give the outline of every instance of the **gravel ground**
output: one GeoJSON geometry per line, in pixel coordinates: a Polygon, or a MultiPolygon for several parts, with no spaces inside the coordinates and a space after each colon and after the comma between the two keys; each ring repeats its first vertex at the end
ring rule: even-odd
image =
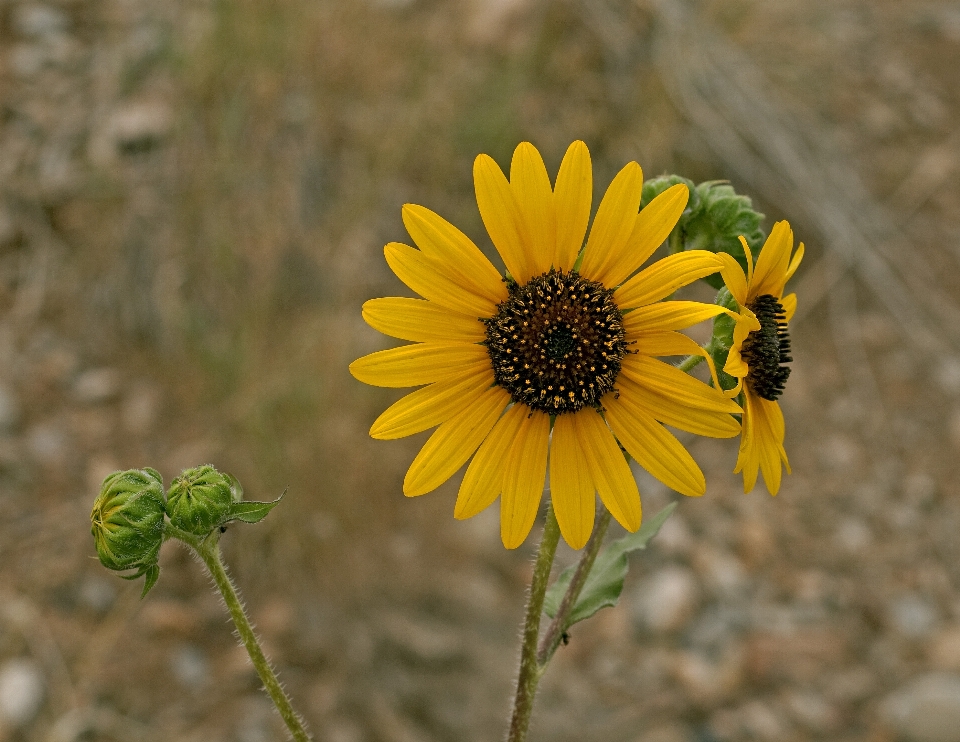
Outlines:
{"type": "MultiPolygon", "coordinates": [[[[802,311],[794,325],[794,371],[783,401],[792,471],[776,499],[758,489],[745,497],[732,473],[735,443],[708,439],[690,443],[707,476],[707,495],[683,502],[649,550],[635,557],[621,605],[577,626],[544,679],[530,740],[960,742],[960,6],[956,2],[750,0],[696,3],[697,26],[747,72],[722,98],[748,148],[733,160],[722,131],[677,93],[662,66],[671,2],[0,1],[0,741],[203,740],[257,742],[285,738],[217,600],[186,551],[167,545],[157,589],[139,603],[139,590],[105,572],[94,559],[86,519],[102,476],[121,467],[157,466],[168,481],[183,467],[211,460],[263,500],[290,486],[285,504],[260,526],[234,528],[224,538],[228,558],[270,654],[318,738],[333,742],[427,742],[500,739],[512,678],[532,546],[505,552],[493,511],[461,524],[450,517],[456,484],[407,502],[400,494],[401,478],[421,439],[383,444],[366,438],[367,425],[395,394],[362,388],[345,374],[346,363],[380,346],[358,318],[362,299],[399,291],[381,258],[382,243],[402,238],[401,203],[425,203],[480,238],[469,178],[471,159],[482,150],[505,162],[516,142],[528,137],[544,151],[550,169],[573,138],[584,137],[595,156],[598,183],[635,157],[651,175],[674,168],[695,179],[728,177],[769,216],[790,219],[809,252],[796,283],[802,311]],[[844,255],[845,223],[828,230],[816,194],[788,178],[803,163],[827,161],[830,198],[892,270],[882,286],[844,255]],[[806,159],[790,159],[791,136],[804,136],[806,159]]],[[[676,496],[639,471],[648,515],[676,496]]]]}

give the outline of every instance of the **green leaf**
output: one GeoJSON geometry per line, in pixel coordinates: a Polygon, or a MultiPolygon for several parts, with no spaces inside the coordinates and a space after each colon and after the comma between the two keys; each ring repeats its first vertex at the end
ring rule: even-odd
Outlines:
{"type": "MultiPolygon", "coordinates": [[[[650,520],[646,521],[636,533],[630,534],[609,544],[597,557],[579,597],[566,622],[563,630],[593,615],[602,608],[615,606],[619,599],[629,567],[627,556],[630,552],[645,548],[677,506],[677,501],[668,505],[650,520]]],[[[543,609],[551,619],[555,616],[576,569],[575,564],[562,572],[546,593],[543,609]]]]}
{"type": "Polygon", "coordinates": [[[274,501],[270,502],[235,502],[230,507],[228,516],[223,523],[237,520],[248,523],[256,523],[264,519],[269,513],[283,499],[283,493],[281,496],[274,501]]]}

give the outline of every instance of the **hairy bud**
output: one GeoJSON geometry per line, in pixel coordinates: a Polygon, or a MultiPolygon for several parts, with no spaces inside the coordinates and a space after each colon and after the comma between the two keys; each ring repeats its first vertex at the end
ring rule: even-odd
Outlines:
{"type": "Polygon", "coordinates": [[[146,576],[143,596],[156,584],[159,575],[158,556],[164,535],[164,492],[162,479],[157,471],[147,468],[113,473],[105,479],[91,513],[92,532],[100,561],[106,568],[117,571],[136,570],[132,575],[124,575],[128,580],[146,576]]]}

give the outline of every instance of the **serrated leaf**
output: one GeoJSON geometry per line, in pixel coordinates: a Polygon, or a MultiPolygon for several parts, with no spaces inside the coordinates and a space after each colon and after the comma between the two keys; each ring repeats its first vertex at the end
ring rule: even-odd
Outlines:
{"type": "Polygon", "coordinates": [[[224,523],[237,520],[248,523],[257,523],[264,519],[269,513],[282,499],[282,495],[274,501],[270,502],[237,502],[231,505],[228,516],[224,521],[224,523]]]}
{"type": "MultiPolygon", "coordinates": [[[[664,508],[651,519],[645,522],[637,532],[612,542],[598,555],[578,599],[567,620],[563,630],[590,617],[603,608],[615,606],[618,602],[629,566],[627,556],[630,552],[645,548],[677,506],[677,502],[672,502],[664,508]]],[[[562,572],[546,593],[544,601],[544,610],[551,619],[555,616],[576,569],[574,564],[562,572]]]]}

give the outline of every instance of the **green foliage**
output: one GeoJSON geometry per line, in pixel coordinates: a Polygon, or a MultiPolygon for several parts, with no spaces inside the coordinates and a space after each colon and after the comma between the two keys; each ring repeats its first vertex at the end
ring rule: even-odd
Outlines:
{"type": "MultiPolygon", "coordinates": [[[[683,250],[699,249],[730,254],[746,269],[746,258],[739,237],[744,236],[756,257],[765,239],[765,234],[760,226],[763,215],[753,209],[751,198],[736,193],[734,189],[724,181],[707,181],[695,186],[690,180],[675,175],[663,175],[646,182],[643,187],[641,208],[647,205],[652,199],[670,187],[679,183],[685,183],[691,191],[687,206],[674,230],[674,234],[679,234],[683,250]]],[[[724,285],[718,273],[703,279],[717,290],[724,285]]]]}
{"type": "MultiPolygon", "coordinates": [[[[646,521],[636,533],[630,534],[609,544],[597,557],[581,592],[565,624],[564,629],[590,617],[602,608],[615,606],[619,599],[629,567],[627,555],[633,551],[646,548],[647,544],[657,533],[678,504],[673,501],[650,520],[646,521]]],[[[565,569],[547,591],[544,602],[544,610],[550,618],[555,617],[576,569],[575,565],[565,569]]]]}
{"type": "Polygon", "coordinates": [[[129,580],[145,576],[144,596],[152,587],[159,577],[158,554],[162,544],[165,506],[162,478],[156,470],[148,469],[114,472],[105,479],[91,513],[92,532],[99,559],[106,568],[117,571],[135,570],[133,574],[123,576],[129,580]]]}

